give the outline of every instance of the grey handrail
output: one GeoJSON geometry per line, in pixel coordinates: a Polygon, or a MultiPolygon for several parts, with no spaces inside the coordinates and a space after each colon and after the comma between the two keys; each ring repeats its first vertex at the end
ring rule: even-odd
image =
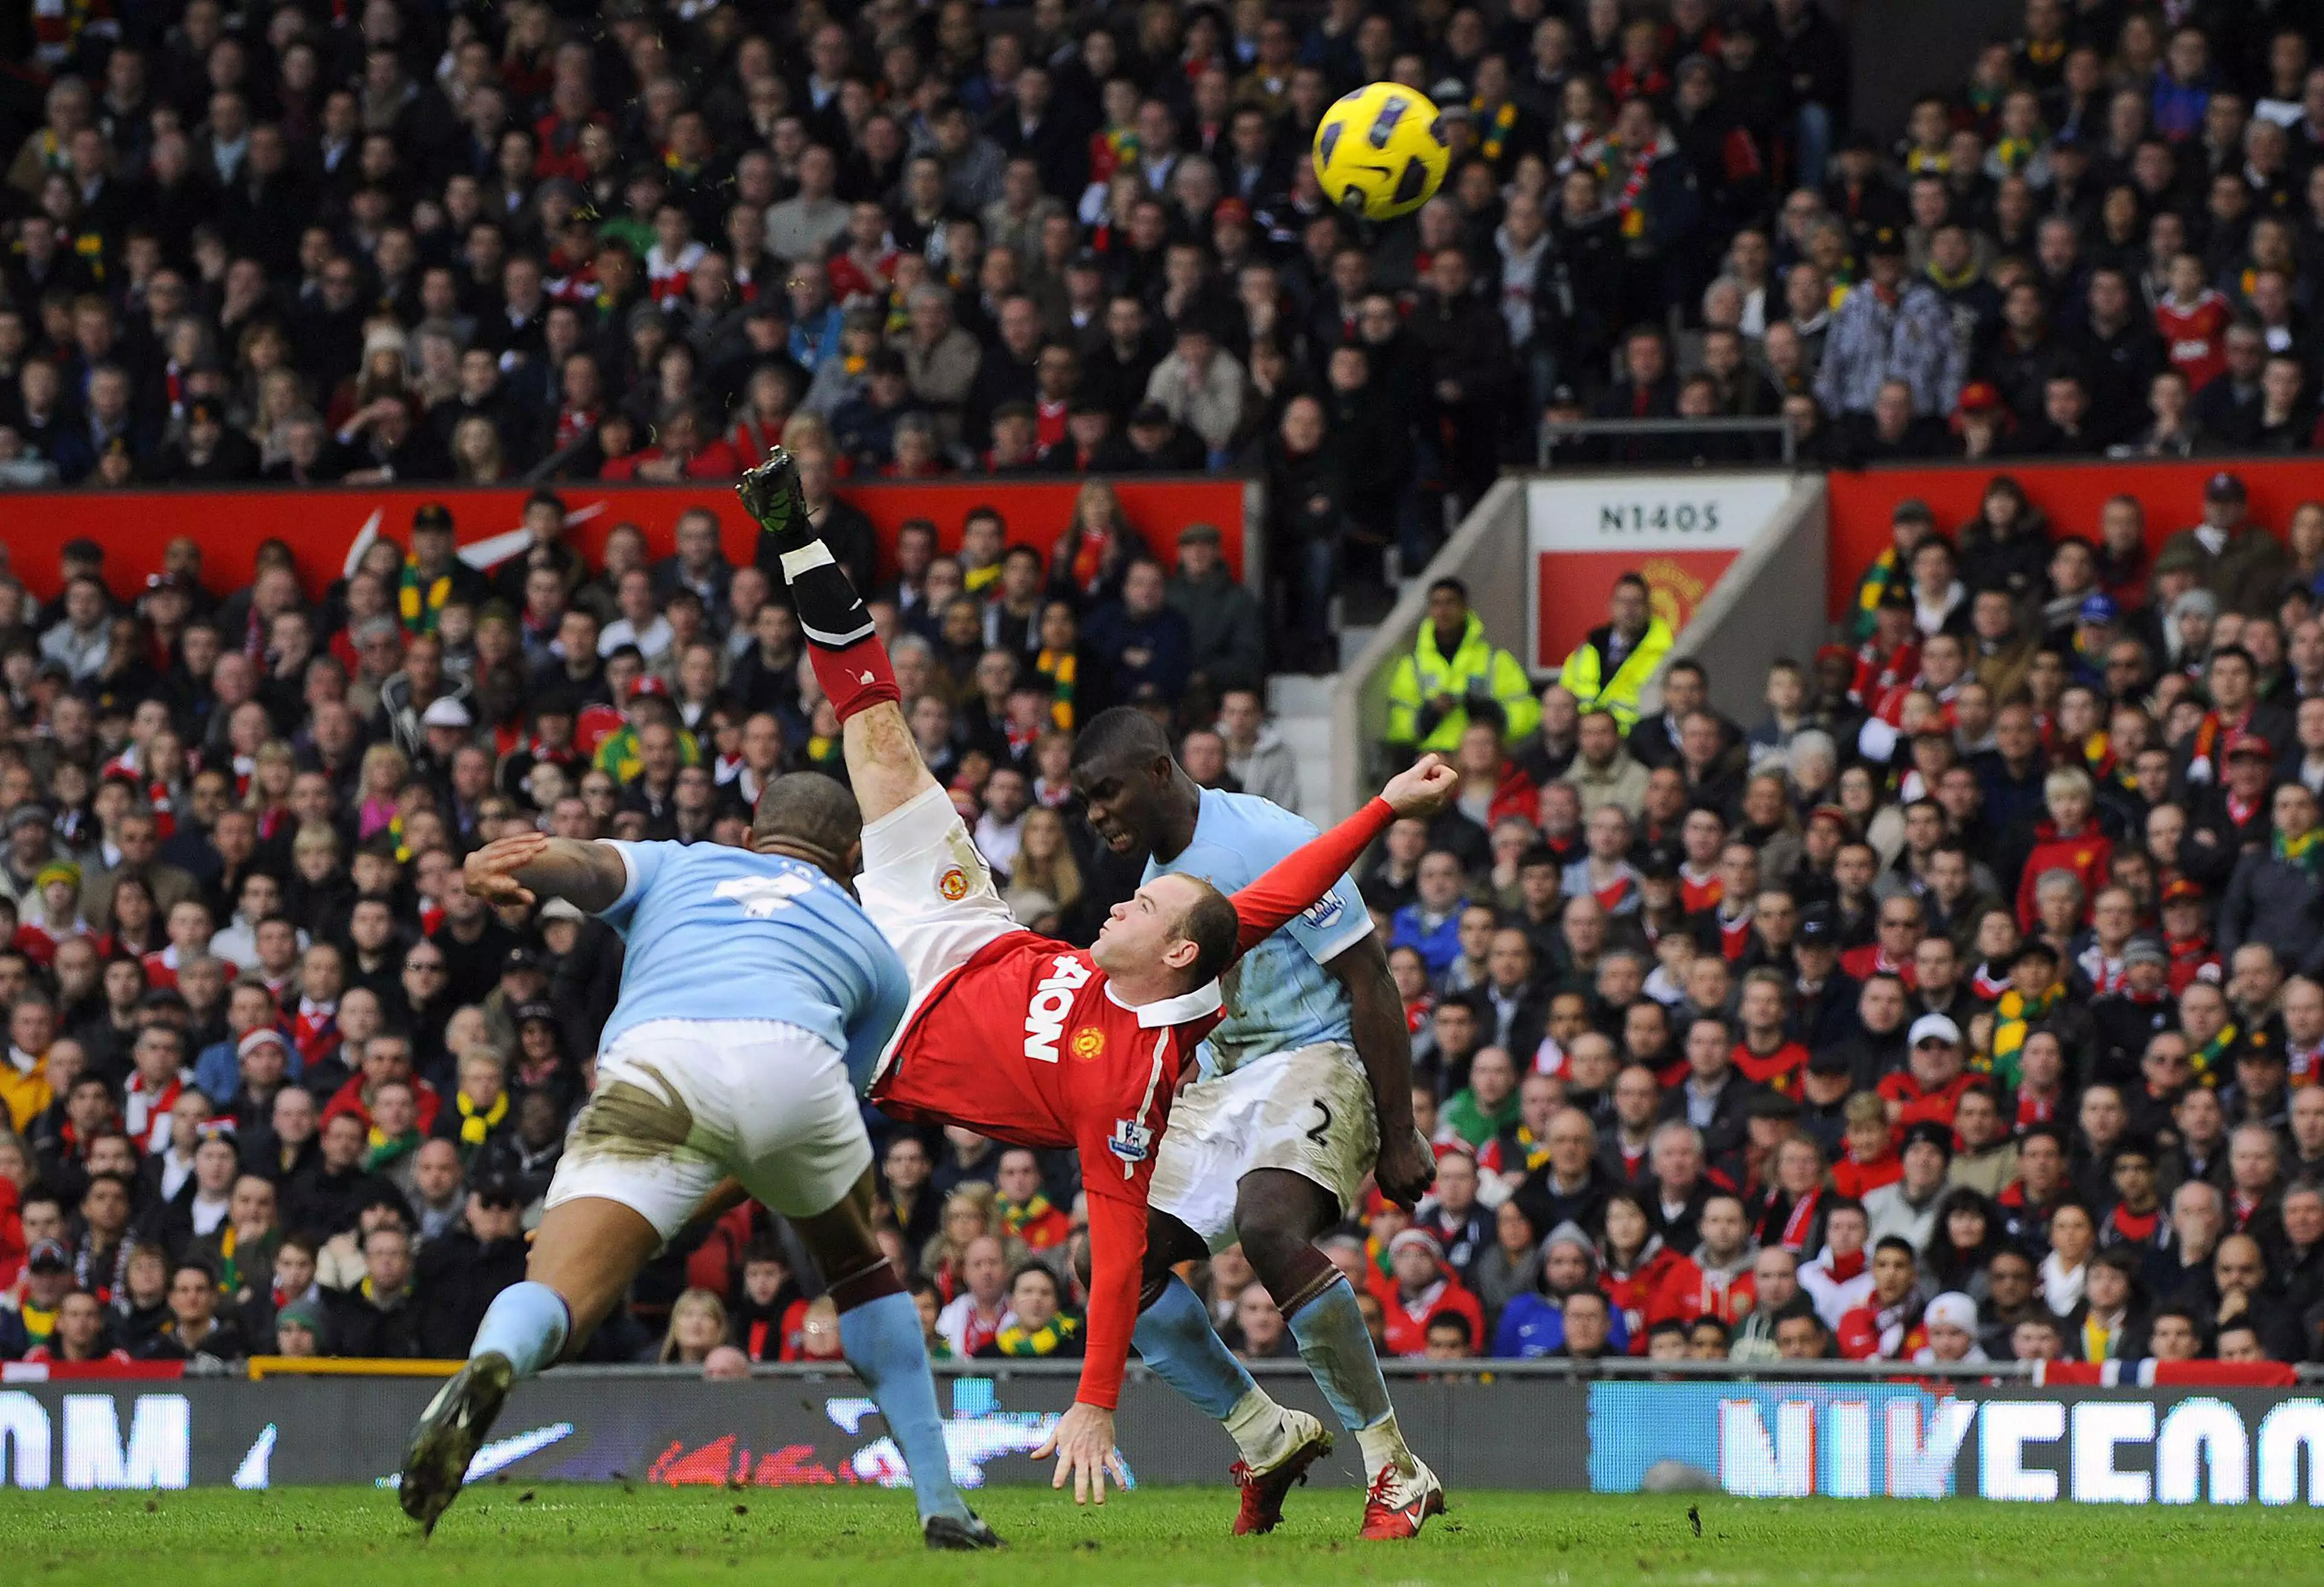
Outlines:
{"type": "Polygon", "coordinates": [[[1538,434],[1538,465],[1545,468],[1552,466],[1552,438],[1562,436],[1597,436],[1727,434],[1731,435],[1777,435],[1781,441],[1781,461],[1787,465],[1796,462],[1798,435],[1791,418],[1782,417],[1720,417],[1708,418],[1651,418],[1562,420],[1543,419],[1538,434]]]}

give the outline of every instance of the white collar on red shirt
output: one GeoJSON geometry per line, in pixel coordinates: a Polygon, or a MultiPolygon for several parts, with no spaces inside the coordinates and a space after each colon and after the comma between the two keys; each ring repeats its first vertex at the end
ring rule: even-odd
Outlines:
{"type": "Polygon", "coordinates": [[[1120,1007],[1132,1010],[1141,1029],[1172,1026],[1204,1017],[1222,1009],[1222,994],[1215,978],[1186,993],[1135,1006],[1121,1000],[1109,978],[1105,987],[1106,995],[1120,1007]]]}

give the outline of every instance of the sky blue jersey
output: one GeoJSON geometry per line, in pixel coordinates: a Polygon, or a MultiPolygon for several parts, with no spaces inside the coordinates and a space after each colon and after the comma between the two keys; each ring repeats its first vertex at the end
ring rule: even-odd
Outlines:
{"type": "MultiPolygon", "coordinates": [[[[1351,1004],[1342,985],[1321,967],[1371,931],[1370,920],[1351,876],[1343,876],[1328,895],[1265,940],[1222,978],[1226,1016],[1199,1051],[1204,1076],[1230,1073],[1251,1060],[1327,1041],[1352,1044],[1351,1004]]],[[[1318,835],[1305,820],[1257,796],[1204,790],[1194,835],[1185,849],[1167,864],[1149,858],[1143,882],[1166,874],[1193,875],[1231,894],[1318,835]]]]}
{"type": "Polygon", "coordinates": [[[715,843],[612,842],[624,861],[629,879],[620,897],[601,917],[624,939],[626,952],[619,999],[601,1040],[605,1047],[631,1027],[653,1020],[780,1020],[813,1032],[844,1051],[852,1080],[862,1088],[909,1001],[909,981],[895,952],[849,894],[818,867],[800,860],[715,843]]]}

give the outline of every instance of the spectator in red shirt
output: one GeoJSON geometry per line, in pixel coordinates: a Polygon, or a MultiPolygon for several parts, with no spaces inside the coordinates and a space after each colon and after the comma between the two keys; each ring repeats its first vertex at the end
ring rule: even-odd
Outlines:
{"type": "Polygon", "coordinates": [[[1840,1356],[1849,1360],[1902,1360],[1922,1342],[1915,1337],[1923,1303],[1917,1286],[1917,1257],[1909,1241],[1891,1235],[1877,1243],[1870,1261],[1871,1290],[1864,1302],[1844,1314],[1836,1331],[1840,1356]]]}
{"type": "Polygon", "coordinates": [[[126,1364],[133,1359],[125,1350],[111,1345],[106,1335],[104,1309],[94,1295],[82,1290],[67,1294],[57,1307],[52,1329],[45,1341],[25,1351],[23,1360],[33,1363],[105,1363],[109,1366],[126,1364]]]}
{"type": "Polygon", "coordinates": [[[1895,975],[1908,992],[1917,986],[1914,951],[1923,930],[1923,908],[1918,899],[1908,893],[1884,899],[1878,907],[1875,940],[1844,951],[1840,958],[1840,968],[1859,983],[1877,974],[1895,975]]]}
{"type": "Polygon", "coordinates": [[[1684,1321],[1683,1316],[1662,1313],[1666,1279],[1685,1258],[1667,1247],[1658,1234],[1654,1234],[1644,1205],[1636,1194],[1624,1189],[1608,1197],[1603,1211],[1605,1266],[1599,1283],[1622,1323],[1631,1354],[1645,1354],[1651,1324],[1665,1321],[1684,1321]]]}
{"type": "Polygon", "coordinates": [[[2072,766],[2053,768],[2043,780],[2043,796],[2048,816],[2035,824],[2032,847],[2024,863],[2015,903],[2021,929],[2033,932],[2039,924],[2036,894],[2041,879],[2050,872],[2062,870],[2071,875],[2081,885],[2085,921],[2089,901],[2108,884],[2115,848],[2095,821],[2093,785],[2087,772],[2072,766]]]}
{"type": "Polygon", "coordinates": [[[1784,972],[1763,966],[1745,973],[1738,1009],[1741,1035],[1731,1054],[1732,1066],[1748,1080],[1788,1096],[1796,1096],[1809,1055],[1806,1046],[1786,1038],[1789,991],[1784,972]]]}
{"type": "Polygon", "coordinates": [[[1416,1357],[1426,1354],[1429,1326],[1437,1316],[1449,1312],[1460,1315],[1470,1324],[1471,1340],[1484,1335],[1482,1306],[1446,1265],[1443,1251],[1433,1235],[1419,1228],[1406,1228],[1394,1236],[1389,1244],[1391,1271],[1372,1286],[1384,1308],[1388,1349],[1398,1356],[1416,1357]]]}
{"type": "Polygon", "coordinates": [[[1702,1238],[1690,1254],[1673,1265],[1648,1307],[1649,1320],[1671,1316],[1687,1318],[1714,1317],[1731,1327],[1751,1311],[1757,1289],[1752,1266],[1756,1254],[1741,1199],[1725,1192],[1708,1198],[1697,1220],[1702,1238]]]}
{"type": "Polygon", "coordinates": [[[360,1072],[347,1079],[327,1103],[322,1115],[324,1123],[341,1114],[350,1115],[369,1128],[373,1122],[368,1105],[379,1084],[393,1079],[411,1086],[418,1129],[423,1136],[432,1131],[441,1099],[433,1086],[413,1075],[410,1041],[400,1032],[385,1032],[372,1036],[364,1044],[360,1072]]]}
{"type": "Polygon", "coordinates": [[[1923,1122],[1942,1124],[1949,1137],[1959,1097],[1978,1078],[1966,1072],[1961,1032],[1949,1016],[1930,1013],[1914,1021],[1908,1036],[1906,1070],[1884,1077],[1876,1089],[1888,1107],[1893,1125],[1904,1131],[1923,1122]]]}
{"type": "Polygon", "coordinates": [[[1832,1170],[1833,1188],[1842,1196],[1860,1200],[1866,1194],[1901,1177],[1902,1168],[1895,1149],[1895,1137],[1886,1100],[1871,1092],[1859,1092],[1850,1097],[1845,1107],[1845,1131],[1842,1155],[1832,1170]]]}

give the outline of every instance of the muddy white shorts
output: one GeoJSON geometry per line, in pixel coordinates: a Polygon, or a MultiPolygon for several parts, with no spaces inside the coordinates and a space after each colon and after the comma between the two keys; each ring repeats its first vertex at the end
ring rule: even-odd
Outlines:
{"type": "Polygon", "coordinates": [[[1307,1178],[1336,1196],[1343,1214],[1354,1211],[1377,1160],[1379,1135],[1369,1082],[1352,1047],[1326,1042],[1248,1061],[1228,1075],[1196,1081],[1179,1092],[1160,1145],[1149,1197],[1151,1206],[1181,1221],[1216,1252],[1237,1243],[1234,1214],[1239,1182],[1254,1169],[1284,1169],[1307,1178]]]}
{"type": "MultiPolygon", "coordinates": [[[[862,829],[862,872],[857,879],[858,898],[865,912],[897,952],[911,982],[912,1000],[898,1029],[898,1039],[908,1029],[921,1002],[939,981],[997,938],[1022,929],[1000,896],[992,875],[946,791],[934,786],[862,829]]],[[[883,1069],[893,1055],[893,1040],[879,1066],[883,1069]]]]}
{"type": "Polygon", "coordinates": [[[668,1239],[686,1223],[706,1194],[730,1173],[755,1197],[786,1216],[811,1216],[836,1206],[872,1165],[872,1152],[841,1051],[815,1032],[779,1021],[669,1019],[644,1023],[622,1032],[598,1060],[595,1089],[576,1116],[545,1201],[548,1207],[575,1197],[601,1197],[630,1206],[668,1239]]]}

